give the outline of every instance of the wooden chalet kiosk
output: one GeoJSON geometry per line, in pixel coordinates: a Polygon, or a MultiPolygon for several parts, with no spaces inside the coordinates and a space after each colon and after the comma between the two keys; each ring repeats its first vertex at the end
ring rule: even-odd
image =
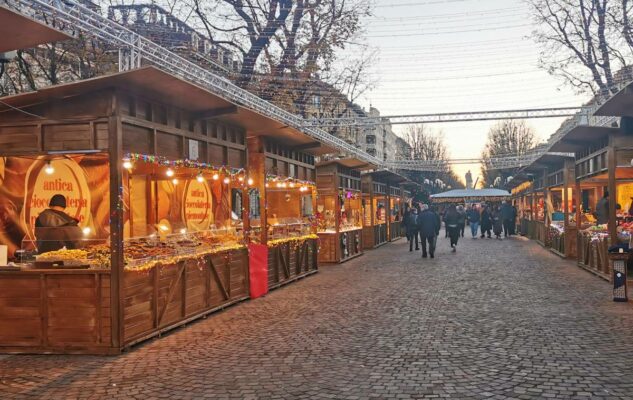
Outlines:
{"type": "Polygon", "coordinates": [[[320,247],[318,256],[319,262],[332,263],[343,262],[363,254],[363,213],[361,187],[361,170],[368,167],[367,163],[354,159],[340,159],[321,162],[317,166],[317,188],[318,192],[317,207],[317,222],[320,247]]]}
{"type": "Polygon", "coordinates": [[[144,68],[3,98],[0,107],[0,210],[0,244],[8,247],[10,266],[0,269],[0,352],[115,354],[134,344],[249,297],[250,283],[248,241],[257,237],[250,219],[258,212],[267,229],[260,229],[260,241],[271,248],[281,248],[288,234],[298,246],[272,254],[271,272],[281,264],[285,272],[272,280],[271,287],[316,268],[316,235],[306,234],[313,228],[282,226],[266,218],[266,214],[280,219],[300,207],[308,217],[315,192],[307,186],[314,180],[314,157],[276,144],[264,133],[293,146],[318,146],[298,132],[240,106],[236,106],[206,90],[149,66],[144,68]],[[53,194],[62,194],[67,200],[66,213],[78,220],[78,228],[50,235],[33,225],[53,194]],[[265,177],[265,163],[272,163],[281,177],[265,177]],[[62,240],[67,249],[37,251],[62,240]],[[246,170],[247,146],[251,148],[252,172],[246,170]],[[284,194],[265,187],[283,183],[284,194]]]}
{"type": "Polygon", "coordinates": [[[521,173],[516,176],[506,185],[506,189],[510,190],[513,204],[517,210],[517,232],[523,236],[528,236],[528,228],[531,218],[531,201],[532,179],[531,175],[525,173],[521,173]]]}
{"type": "Polygon", "coordinates": [[[315,156],[333,151],[295,130],[271,126],[267,132],[276,131],[276,136],[260,135],[251,135],[248,140],[249,176],[256,182],[246,199],[250,210],[250,240],[261,245],[251,247],[251,270],[267,270],[268,291],[313,273],[317,272],[318,239],[315,210],[316,200],[316,177],[315,156]]]}
{"type": "Polygon", "coordinates": [[[528,238],[535,240],[541,245],[545,244],[545,190],[545,174],[541,168],[533,168],[527,167],[526,172],[534,174],[532,186],[529,198],[530,202],[530,219],[528,223],[528,238]]]}
{"type": "MultiPolygon", "coordinates": [[[[363,221],[363,249],[369,249],[376,248],[390,241],[391,235],[392,218],[394,221],[394,229],[400,230],[400,226],[401,214],[397,219],[395,214],[392,215],[391,204],[391,188],[399,188],[400,184],[406,181],[405,177],[387,170],[381,170],[364,174],[361,177],[363,221]]],[[[401,190],[392,192],[399,197],[401,196],[401,190]]]]}

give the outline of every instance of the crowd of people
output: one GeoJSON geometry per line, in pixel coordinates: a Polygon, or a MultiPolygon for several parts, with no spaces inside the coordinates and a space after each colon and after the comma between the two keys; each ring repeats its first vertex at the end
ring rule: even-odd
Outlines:
{"type": "Polygon", "coordinates": [[[496,238],[501,240],[501,236],[508,237],[516,234],[517,208],[505,200],[501,205],[473,204],[466,209],[463,205],[451,205],[441,212],[426,204],[416,204],[405,212],[404,221],[407,239],[409,243],[409,251],[418,250],[422,249],[422,258],[429,256],[434,259],[436,245],[442,223],[444,221],[446,237],[449,239],[452,252],[456,252],[459,239],[463,237],[468,224],[473,239],[482,238],[492,238],[493,233],[496,238]]]}

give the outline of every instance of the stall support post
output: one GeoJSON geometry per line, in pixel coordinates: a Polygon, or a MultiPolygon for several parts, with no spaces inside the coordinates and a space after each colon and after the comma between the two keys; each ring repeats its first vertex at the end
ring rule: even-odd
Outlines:
{"type": "Polygon", "coordinates": [[[112,346],[116,348],[122,348],[124,338],[123,327],[124,316],[122,307],[124,258],[123,253],[123,182],[121,170],[122,146],[122,122],[120,116],[120,112],[116,91],[112,96],[112,112],[108,121],[110,157],[109,163],[110,175],[110,232],[111,254],[111,281],[110,285],[111,297],[112,346]]]}
{"type": "Polygon", "coordinates": [[[552,211],[548,205],[550,202],[551,204],[550,192],[548,184],[548,170],[544,168],[543,173],[543,190],[544,214],[545,236],[549,235],[548,234],[548,228],[551,222],[550,219],[550,215],[552,211]]]}
{"type": "Polygon", "coordinates": [[[263,137],[259,136],[254,137],[249,137],[247,140],[248,152],[248,168],[250,177],[254,180],[254,186],[252,187],[259,191],[259,199],[260,221],[261,231],[260,244],[267,245],[267,230],[266,189],[265,152],[265,145],[263,137]]]}
{"type": "Polygon", "coordinates": [[[617,241],[616,211],[617,192],[616,194],[616,168],[615,139],[614,135],[612,133],[609,137],[609,146],[607,152],[608,180],[609,202],[608,201],[609,210],[608,229],[611,242],[614,245],[617,241]]]}
{"type": "MultiPolygon", "coordinates": [[[[572,239],[569,236],[569,217],[570,213],[569,204],[569,192],[573,183],[573,160],[566,159],[564,163],[563,178],[563,196],[564,208],[563,210],[564,214],[565,252],[565,258],[569,257],[571,253],[571,246],[568,245],[572,239]]],[[[573,200],[573,193],[572,198],[573,200]]]]}

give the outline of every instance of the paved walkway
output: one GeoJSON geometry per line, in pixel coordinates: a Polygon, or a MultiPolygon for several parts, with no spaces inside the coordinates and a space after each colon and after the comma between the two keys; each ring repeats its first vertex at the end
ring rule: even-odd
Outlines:
{"type": "Polygon", "coordinates": [[[542,249],[534,243],[520,238],[500,241],[465,238],[456,254],[449,254],[448,243],[442,237],[435,260],[421,259],[420,253],[408,253],[404,239],[371,252],[347,264],[323,267],[320,273],[251,302],[244,303],[116,357],[58,356],[0,356],[0,399],[60,399],[83,398],[132,399],[170,398],[315,399],[498,398],[556,398],[633,399],[633,305],[611,302],[609,284],[542,249]]]}

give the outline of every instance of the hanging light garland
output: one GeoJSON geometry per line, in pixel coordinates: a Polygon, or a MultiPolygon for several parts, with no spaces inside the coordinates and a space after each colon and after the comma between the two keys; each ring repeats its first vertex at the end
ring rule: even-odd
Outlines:
{"type": "Polygon", "coordinates": [[[270,188],[283,188],[298,189],[302,192],[306,192],[316,188],[316,184],[314,182],[308,181],[287,177],[282,177],[274,175],[266,175],[266,183],[265,187],[270,188]]]}
{"type": "Polygon", "coordinates": [[[167,167],[166,175],[171,178],[175,176],[177,169],[182,168],[197,169],[196,178],[199,181],[203,180],[203,173],[208,172],[212,173],[212,180],[219,180],[222,176],[224,184],[228,183],[227,180],[236,180],[241,184],[248,182],[249,186],[253,184],[253,179],[246,176],[246,172],[244,168],[234,168],[227,166],[217,166],[207,163],[185,159],[183,160],[173,160],[160,156],[135,153],[128,153],[122,159],[124,168],[129,170],[133,169],[135,163],[139,162],[167,167]]]}

